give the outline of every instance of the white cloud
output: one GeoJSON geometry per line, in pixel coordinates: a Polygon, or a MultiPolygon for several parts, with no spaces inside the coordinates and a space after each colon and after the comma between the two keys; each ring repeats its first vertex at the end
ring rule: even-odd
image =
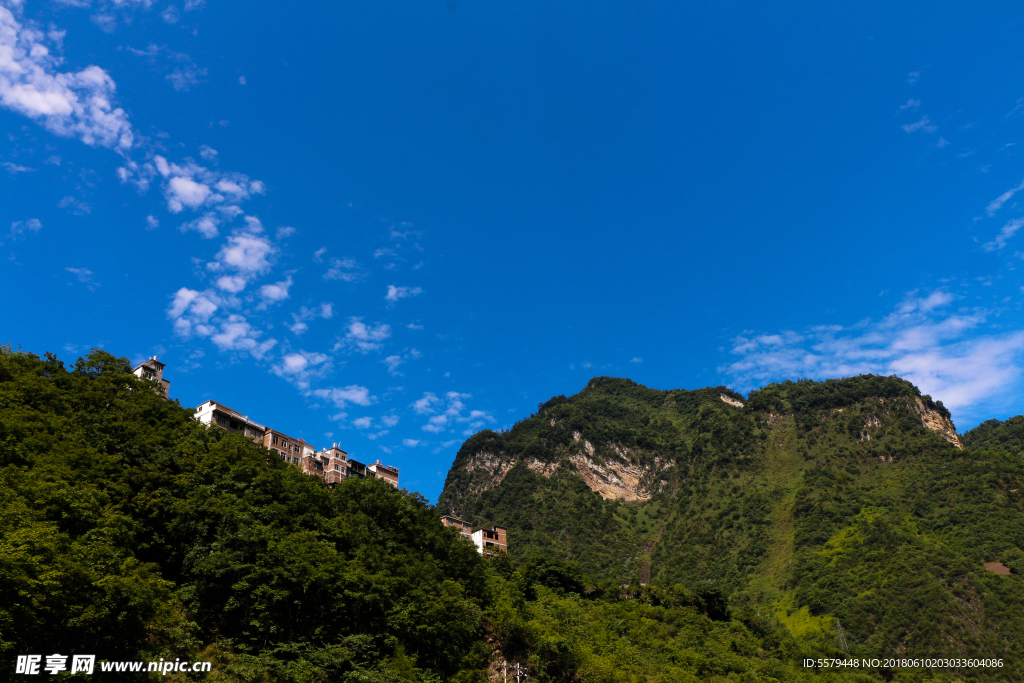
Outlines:
{"type": "MultiPolygon", "coordinates": [[[[361,278],[363,274],[357,270],[358,266],[355,260],[350,258],[341,259],[331,258],[331,267],[324,273],[323,278],[326,280],[338,280],[346,282],[353,282],[361,278]]],[[[321,255],[322,250],[316,252],[317,256],[321,255]]]]}
{"type": "Polygon", "coordinates": [[[53,53],[53,48],[59,49],[64,34],[55,30],[47,33],[19,22],[8,7],[0,5],[0,105],[34,120],[52,132],[65,137],[74,137],[89,145],[128,150],[134,145],[134,135],[126,113],[112,104],[117,86],[107,73],[97,66],[89,66],[77,72],[57,71],[63,60],[53,53]]]}
{"type": "Polygon", "coordinates": [[[327,247],[322,247],[314,252],[313,260],[316,262],[322,262],[322,257],[327,251],[327,247]]]}
{"type": "Polygon", "coordinates": [[[375,399],[370,394],[368,388],[358,385],[351,385],[344,387],[339,387],[324,389],[311,390],[310,395],[329,401],[339,408],[342,408],[349,403],[364,406],[369,406],[375,399]]]}
{"type": "Polygon", "coordinates": [[[297,230],[293,227],[287,226],[283,226],[276,229],[275,238],[278,240],[286,239],[288,237],[292,236],[297,230]]]}
{"type": "Polygon", "coordinates": [[[344,340],[340,341],[338,346],[347,346],[358,350],[363,353],[379,349],[385,340],[391,336],[391,327],[387,324],[367,325],[358,318],[351,318],[348,327],[344,340]]]}
{"type": "Polygon", "coordinates": [[[160,15],[161,19],[167,23],[172,24],[177,23],[180,19],[180,14],[177,8],[173,5],[168,5],[160,15]]]}
{"type": "Polygon", "coordinates": [[[409,447],[415,447],[420,445],[421,441],[416,439],[411,439],[405,438],[402,442],[404,446],[409,447]]]}
{"type": "Polygon", "coordinates": [[[221,298],[211,291],[200,292],[183,287],[175,293],[168,315],[172,321],[176,333],[180,336],[187,338],[194,336],[207,337],[213,334],[215,328],[210,323],[211,317],[218,309],[221,303],[221,298]]]}
{"type": "Polygon", "coordinates": [[[292,382],[301,389],[308,390],[311,379],[324,377],[333,367],[330,357],[322,353],[301,351],[285,354],[279,363],[272,367],[273,373],[292,382]]]}
{"type": "Polygon", "coordinates": [[[116,171],[122,183],[131,183],[141,191],[146,191],[153,180],[157,178],[161,179],[168,210],[172,213],[179,213],[185,209],[197,210],[206,207],[216,207],[226,219],[233,219],[243,212],[236,204],[248,199],[253,195],[265,192],[264,184],[240,173],[219,171],[200,166],[190,159],[181,164],[172,162],[160,155],[153,155],[142,163],[129,159],[116,171]]]}
{"type": "Polygon", "coordinates": [[[216,283],[217,287],[224,291],[235,294],[240,292],[245,289],[247,282],[246,278],[236,275],[230,276],[226,275],[217,278],[216,283]]]}
{"type": "Polygon", "coordinates": [[[227,242],[216,255],[215,260],[206,266],[214,272],[224,269],[233,269],[242,274],[249,276],[261,274],[269,270],[271,265],[268,258],[277,251],[265,237],[249,233],[239,233],[228,237],[227,242]]]}
{"type": "Polygon", "coordinates": [[[239,84],[244,86],[247,82],[245,76],[240,76],[238,80],[239,84]]]}
{"type": "Polygon", "coordinates": [[[32,172],[35,169],[25,166],[16,164],[8,161],[9,162],[3,162],[2,166],[12,175],[20,173],[32,172]]]}
{"type": "Polygon", "coordinates": [[[218,151],[209,146],[204,144],[200,146],[200,156],[204,159],[208,161],[215,161],[218,157],[218,151]]]}
{"type": "Polygon", "coordinates": [[[428,423],[422,426],[422,430],[434,433],[444,432],[448,425],[449,419],[448,415],[440,414],[441,415],[436,415],[429,418],[428,423]]]}
{"type": "Polygon", "coordinates": [[[324,302],[317,308],[310,309],[305,306],[301,307],[299,313],[292,313],[293,323],[288,328],[297,335],[300,335],[309,329],[306,321],[317,318],[329,319],[333,317],[333,308],[331,304],[324,302]]]}
{"type": "Polygon", "coordinates": [[[219,231],[218,227],[221,220],[215,213],[207,212],[202,216],[180,226],[180,231],[184,233],[192,231],[199,233],[204,239],[211,239],[219,235],[219,231]]]}
{"type": "Polygon", "coordinates": [[[293,282],[290,275],[286,280],[264,285],[259,290],[260,295],[263,300],[263,305],[280,302],[289,298],[289,289],[293,282]]]}
{"type": "Polygon", "coordinates": [[[397,372],[397,369],[404,361],[400,355],[387,356],[382,362],[387,366],[388,373],[393,376],[401,376],[401,373],[397,372]]]}
{"type": "Polygon", "coordinates": [[[86,268],[79,268],[67,267],[65,270],[75,275],[78,281],[86,286],[90,291],[94,291],[99,285],[93,281],[94,272],[86,268]]]}
{"type": "Polygon", "coordinates": [[[634,357],[629,361],[632,363],[642,363],[643,359],[639,357],[634,357]]]}
{"type": "Polygon", "coordinates": [[[351,423],[356,427],[360,429],[365,429],[370,427],[372,423],[372,419],[369,417],[363,417],[355,419],[351,423]]]}
{"type": "Polygon", "coordinates": [[[988,217],[992,217],[1000,208],[1018,192],[1024,189],[1024,179],[1022,182],[1015,187],[1011,188],[995,199],[991,201],[986,209],[986,213],[988,217]]]}
{"type": "Polygon", "coordinates": [[[379,420],[379,422],[386,427],[390,428],[395,426],[399,423],[400,419],[398,416],[391,414],[383,416],[379,420]]]}
{"type": "Polygon", "coordinates": [[[232,314],[220,323],[220,330],[209,338],[221,350],[247,351],[255,358],[263,358],[266,354],[277,342],[273,338],[260,342],[259,337],[263,336],[261,331],[255,329],[241,314],[232,314]]]}
{"type": "Polygon", "coordinates": [[[425,392],[422,398],[416,401],[411,405],[416,413],[425,415],[434,413],[420,429],[434,433],[440,433],[449,429],[457,423],[468,423],[469,432],[480,427],[486,422],[493,422],[494,418],[489,413],[479,410],[473,410],[464,416],[462,411],[466,408],[464,399],[472,398],[470,394],[455,392],[447,392],[443,399],[430,392],[425,392]]]}
{"type": "Polygon", "coordinates": [[[212,191],[210,187],[202,183],[197,182],[187,177],[177,176],[168,180],[166,191],[169,210],[173,213],[179,213],[185,207],[195,210],[203,206],[212,195],[212,191]]]}
{"type": "Polygon", "coordinates": [[[429,414],[435,411],[433,407],[443,402],[436,395],[431,392],[425,392],[423,397],[412,404],[413,409],[420,414],[429,414]]]}
{"type": "Polygon", "coordinates": [[[390,303],[393,304],[404,298],[409,298],[423,293],[423,290],[419,287],[400,287],[392,285],[388,285],[385,300],[390,303]]]}
{"type": "Polygon", "coordinates": [[[994,251],[1003,249],[1007,243],[1020,229],[1024,224],[1024,219],[1019,218],[1011,220],[1003,226],[999,234],[991,241],[983,245],[984,251],[994,251]]]}
{"type": "Polygon", "coordinates": [[[410,323],[406,325],[406,327],[411,330],[423,330],[424,326],[420,324],[410,323]]]}
{"type": "Polygon", "coordinates": [[[990,404],[1016,391],[1024,368],[1024,332],[981,328],[993,314],[983,310],[948,310],[955,297],[947,292],[937,291],[921,298],[912,294],[884,319],[877,322],[867,321],[848,327],[835,325],[815,327],[799,332],[789,331],[768,335],[743,335],[735,338],[732,352],[738,359],[718,369],[745,390],[780,380],[804,377],[820,379],[842,377],[866,373],[885,375],[896,374],[914,383],[924,392],[942,401],[953,411],[974,414],[982,404],[990,404]]]}
{"type": "Polygon", "coordinates": [[[146,230],[154,230],[158,228],[160,224],[158,219],[152,215],[148,215],[146,218],[146,230]]]}
{"type": "Polygon", "coordinates": [[[173,71],[165,76],[166,80],[171,83],[172,87],[177,91],[187,91],[204,81],[200,80],[208,74],[208,69],[204,67],[200,67],[190,60],[186,61],[188,62],[175,67],[173,71]]]}
{"type": "Polygon", "coordinates": [[[900,105],[899,109],[904,110],[919,107],[921,104],[920,100],[912,99],[908,99],[907,103],[903,105],[900,105]]]}
{"type": "Polygon", "coordinates": [[[939,129],[932,123],[927,115],[925,115],[919,120],[913,123],[903,125],[902,128],[905,132],[910,133],[920,131],[928,133],[933,133],[939,129]]]}
{"type": "Polygon", "coordinates": [[[66,210],[75,215],[81,216],[91,213],[91,205],[88,203],[69,195],[62,198],[62,200],[58,203],[58,207],[66,210]]]}
{"type": "Polygon", "coordinates": [[[32,218],[24,221],[16,221],[12,222],[9,234],[10,239],[16,239],[23,238],[26,234],[33,234],[39,232],[43,226],[40,220],[36,218],[32,218]]]}

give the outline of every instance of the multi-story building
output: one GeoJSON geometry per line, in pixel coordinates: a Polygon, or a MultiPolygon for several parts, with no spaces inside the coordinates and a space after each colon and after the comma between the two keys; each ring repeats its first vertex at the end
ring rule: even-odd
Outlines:
{"type": "MultiPolygon", "coordinates": [[[[348,453],[341,449],[337,443],[318,452],[311,444],[255,422],[238,412],[216,401],[208,400],[196,408],[195,419],[207,425],[215,425],[228,431],[242,433],[280,456],[284,461],[297,466],[307,475],[320,477],[331,487],[348,477],[365,478],[379,478],[399,488],[399,468],[383,464],[379,460],[369,466],[348,457],[348,453]]],[[[159,366],[156,370],[151,370],[158,379],[162,376],[163,363],[157,363],[155,357],[149,360],[159,366]]]]}
{"type": "Polygon", "coordinates": [[[450,515],[441,515],[441,521],[444,526],[454,528],[458,530],[460,534],[470,539],[472,535],[472,530],[471,525],[460,518],[450,515]]]}
{"type": "Polygon", "coordinates": [[[198,421],[208,425],[215,425],[231,432],[242,433],[256,442],[263,443],[267,428],[225,405],[212,400],[208,400],[196,408],[194,418],[198,421]]]}
{"type": "Polygon", "coordinates": [[[160,385],[160,391],[165,398],[169,397],[169,391],[170,381],[163,378],[163,371],[166,366],[164,363],[158,361],[157,356],[154,356],[136,366],[133,370],[133,374],[141,378],[158,382],[160,385]]]}
{"type": "Polygon", "coordinates": [[[303,446],[306,442],[286,435],[273,429],[267,428],[263,437],[262,444],[270,450],[277,453],[286,462],[298,465],[302,465],[303,446]]]}
{"type": "MultiPolygon", "coordinates": [[[[331,448],[326,448],[313,456],[320,460],[322,467],[322,476],[318,470],[316,473],[321,476],[329,486],[334,486],[346,477],[348,464],[348,454],[335,443],[331,448]]],[[[307,474],[312,473],[307,471],[307,474]]]]}
{"type": "Polygon", "coordinates": [[[399,471],[397,467],[386,465],[379,460],[367,467],[367,471],[377,478],[383,479],[398,489],[399,486],[399,471]]]}
{"type": "Polygon", "coordinates": [[[461,518],[454,515],[441,515],[440,519],[443,526],[456,529],[462,537],[472,542],[480,554],[493,554],[499,552],[507,552],[507,531],[505,527],[497,526],[487,529],[483,528],[473,531],[471,525],[461,518]]]}
{"type": "Polygon", "coordinates": [[[490,553],[498,551],[503,552],[507,552],[507,529],[498,525],[489,529],[479,529],[471,534],[471,538],[477,549],[481,554],[490,553]]]}

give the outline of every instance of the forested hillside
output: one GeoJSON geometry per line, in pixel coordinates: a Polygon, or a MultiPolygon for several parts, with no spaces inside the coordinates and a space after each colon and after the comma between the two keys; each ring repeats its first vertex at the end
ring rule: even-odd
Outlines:
{"type": "Polygon", "coordinates": [[[655,588],[678,584],[721,594],[730,607],[770,615],[795,636],[828,633],[840,621],[853,655],[1002,657],[1017,674],[972,672],[970,677],[1012,681],[1024,676],[1024,507],[1020,492],[1024,471],[1020,448],[1023,418],[986,423],[960,439],[943,405],[896,377],[861,376],[842,380],[784,382],[751,393],[748,400],[726,388],[658,391],[622,379],[595,378],[577,396],[556,396],[506,433],[483,432],[470,438],[458,453],[438,505],[478,523],[507,525],[513,562],[536,553],[578,563],[589,574],[618,584],[650,581],[655,588]],[[1007,577],[987,570],[984,563],[1001,563],[1014,572],[1007,577]]]}
{"type": "Polygon", "coordinates": [[[133,376],[128,361],[97,351],[66,369],[59,360],[0,348],[0,656],[0,680],[27,680],[13,668],[18,655],[96,655],[98,662],[90,680],[380,683],[503,680],[496,663],[504,660],[525,666],[537,682],[841,681],[882,680],[880,672],[816,672],[800,667],[802,658],[838,655],[835,639],[827,632],[796,635],[774,616],[729,600],[721,590],[707,583],[639,587],[587,576],[577,564],[536,552],[527,557],[481,558],[470,544],[440,524],[436,512],[422,497],[374,480],[347,480],[333,490],[239,436],[193,422],[190,411],[159,397],[148,383],[133,376]],[[209,674],[103,672],[103,661],[211,661],[209,674]]]}

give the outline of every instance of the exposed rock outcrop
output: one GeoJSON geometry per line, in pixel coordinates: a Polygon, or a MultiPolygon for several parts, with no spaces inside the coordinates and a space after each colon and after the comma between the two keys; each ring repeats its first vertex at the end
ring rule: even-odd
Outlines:
{"type": "Polygon", "coordinates": [[[737,399],[734,399],[724,394],[720,394],[720,399],[727,404],[738,408],[742,408],[746,405],[743,402],[737,399]]]}
{"type": "MultiPolygon", "coordinates": [[[[577,434],[573,435],[577,442],[581,441],[585,452],[569,454],[567,459],[586,484],[605,499],[622,500],[626,502],[642,501],[650,498],[658,474],[669,466],[670,462],[656,456],[649,467],[637,464],[637,454],[621,446],[610,444],[609,448],[616,456],[597,459],[595,446],[577,434]]],[[[465,493],[475,494],[498,486],[517,462],[514,458],[501,454],[482,452],[472,456],[465,464],[465,471],[474,475],[465,493]]],[[[545,477],[552,477],[562,465],[558,462],[543,462],[534,458],[523,459],[524,465],[532,471],[545,477]]]]}
{"type": "Polygon", "coordinates": [[[951,420],[947,418],[937,411],[926,407],[920,397],[915,397],[913,402],[910,406],[921,418],[925,427],[940,434],[949,442],[962,451],[964,446],[951,420]]]}

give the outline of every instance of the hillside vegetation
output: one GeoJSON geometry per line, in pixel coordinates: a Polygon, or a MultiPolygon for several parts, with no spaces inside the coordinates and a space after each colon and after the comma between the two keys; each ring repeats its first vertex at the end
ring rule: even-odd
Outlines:
{"type": "Polygon", "coordinates": [[[1024,471],[1020,448],[1024,418],[985,423],[963,437],[964,451],[942,404],[896,377],[861,376],[842,380],[785,382],[750,393],[749,400],[725,388],[657,391],[623,379],[595,378],[578,395],[554,397],[506,433],[482,432],[469,439],[459,451],[438,504],[479,524],[508,526],[512,561],[537,553],[577,563],[589,576],[616,584],[636,584],[648,578],[657,589],[677,584],[721,596],[734,614],[753,612],[772,619],[799,641],[837,645],[836,620],[842,625],[852,655],[863,657],[999,657],[1007,664],[1003,671],[967,671],[972,679],[1017,680],[1024,676],[1024,506],[1020,492],[1024,471]],[[1014,572],[1004,577],[986,570],[984,563],[1002,562],[1014,572]]]}
{"type": "MultiPolygon", "coordinates": [[[[796,636],[774,616],[733,603],[715,586],[678,584],[641,588],[588,576],[577,564],[543,554],[485,559],[440,520],[422,497],[374,480],[347,480],[332,490],[242,437],[196,423],[187,409],[157,396],[153,384],[132,376],[128,362],[98,350],[69,368],[49,354],[45,358],[0,347],[0,653],[5,661],[0,680],[25,681],[12,665],[18,655],[95,654],[99,661],[90,681],[199,680],[218,682],[468,683],[503,680],[495,664],[503,660],[526,666],[535,682],[654,683],[713,681],[882,681],[879,672],[816,672],[799,666],[804,657],[836,656],[837,650],[829,638],[796,636]],[[102,661],[211,661],[210,674],[103,672],[102,661]]],[[[589,499],[570,476],[559,483],[589,499]]],[[[619,510],[607,508],[615,524],[626,524],[619,510]]]]}

